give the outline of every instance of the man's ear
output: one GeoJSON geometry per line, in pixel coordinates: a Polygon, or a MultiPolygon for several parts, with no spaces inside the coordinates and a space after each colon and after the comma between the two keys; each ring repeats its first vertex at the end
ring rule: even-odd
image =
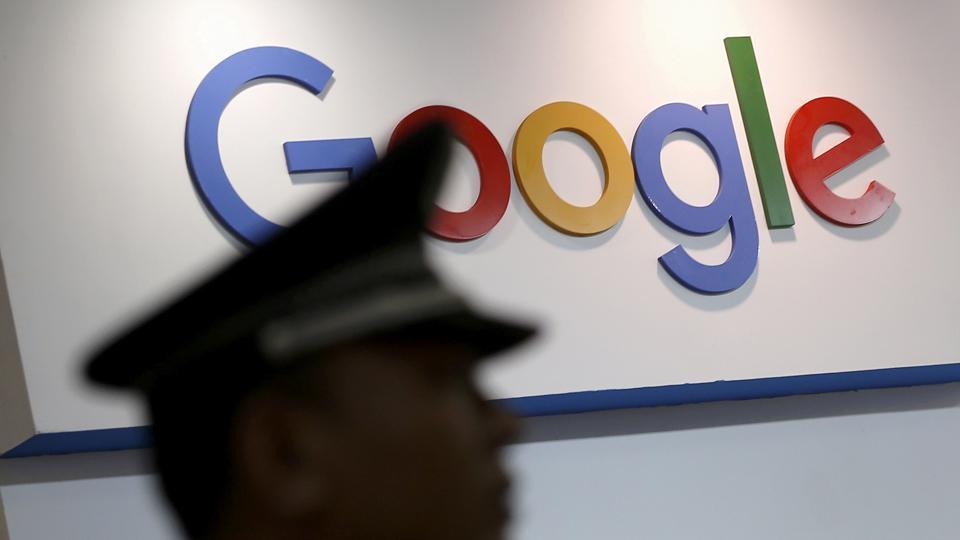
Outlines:
{"type": "Polygon", "coordinates": [[[289,518],[306,513],[316,514],[326,503],[332,490],[330,483],[333,479],[331,454],[334,441],[329,435],[329,424],[322,411],[269,390],[254,394],[241,405],[234,419],[232,443],[234,488],[261,508],[289,518]]]}

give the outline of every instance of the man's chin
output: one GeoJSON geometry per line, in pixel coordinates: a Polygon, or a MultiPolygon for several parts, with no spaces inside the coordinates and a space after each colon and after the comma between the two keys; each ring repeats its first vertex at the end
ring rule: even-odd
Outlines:
{"type": "Polygon", "coordinates": [[[492,517],[491,522],[493,526],[492,531],[489,537],[492,540],[496,539],[498,540],[506,537],[506,532],[512,520],[512,514],[510,500],[510,493],[508,488],[504,488],[498,492],[491,505],[492,508],[491,513],[492,517]]]}

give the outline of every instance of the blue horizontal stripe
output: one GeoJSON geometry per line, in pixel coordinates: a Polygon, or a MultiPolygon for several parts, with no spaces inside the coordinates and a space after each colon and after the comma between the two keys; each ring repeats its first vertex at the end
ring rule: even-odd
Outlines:
{"type": "Polygon", "coordinates": [[[144,426],[49,433],[41,433],[34,436],[2,455],[3,458],[10,458],[57,454],[64,454],[148,448],[152,445],[149,426],[144,426]]]}
{"type": "MultiPolygon", "coordinates": [[[[938,384],[960,381],[960,364],[942,364],[938,365],[860,371],[687,384],[640,388],[588,391],[512,398],[497,400],[521,416],[541,416],[629,408],[675,405],[716,401],[768,398],[794,395],[938,384]]],[[[146,426],[38,434],[1,456],[4,458],[148,448],[151,444],[150,428],[146,426]]]]}

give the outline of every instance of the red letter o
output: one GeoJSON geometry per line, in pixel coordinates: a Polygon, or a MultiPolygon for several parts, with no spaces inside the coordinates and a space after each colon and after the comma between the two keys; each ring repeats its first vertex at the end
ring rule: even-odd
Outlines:
{"type": "Polygon", "coordinates": [[[435,105],[421,108],[411,113],[399,122],[391,135],[389,147],[393,147],[395,143],[420,126],[431,121],[442,120],[450,126],[458,140],[470,150],[478,167],[480,179],[480,193],[473,206],[465,212],[450,212],[435,205],[435,213],[427,230],[443,239],[457,241],[466,241],[482,237],[495,226],[505,213],[510,197],[510,174],[507,159],[499,143],[487,127],[479,120],[465,111],[452,107],[435,105]]]}

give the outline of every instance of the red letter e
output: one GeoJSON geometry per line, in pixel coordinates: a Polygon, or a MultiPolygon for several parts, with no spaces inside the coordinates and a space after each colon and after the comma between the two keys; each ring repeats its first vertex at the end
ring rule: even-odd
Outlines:
{"type": "Polygon", "coordinates": [[[868,117],[856,106],[842,99],[831,97],[821,97],[808,102],[795,112],[787,128],[785,143],[785,154],[789,172],[800,195],[811,208],[824,218],[840,225],[851,226],[865,225],[880,218],[892,204],[896,194],[873,180],[864,194],[856,199],[843,198],[835,194],[824,184],[825,180],[880,146],[884,141],[876,127],[868,117]],[[813,158],[813,140],[818,129],[827,124],[836,124],[848,130],[850,137],[818,157],[813,158]]]}

